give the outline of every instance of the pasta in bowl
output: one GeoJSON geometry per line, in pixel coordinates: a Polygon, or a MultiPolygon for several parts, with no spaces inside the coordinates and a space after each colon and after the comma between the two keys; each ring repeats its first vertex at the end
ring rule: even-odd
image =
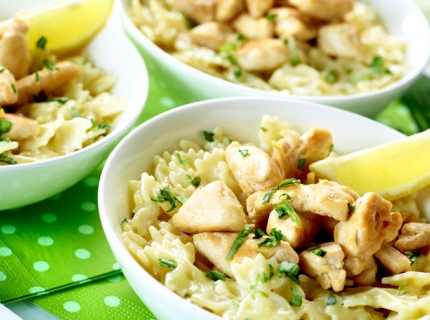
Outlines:
{"type": "MultiPolygon", "coordinates": [[[[112,249],[125,275],[138,295],[158,318],[215,319],[285,319],[347,317],[383,317],[386,308],[400,319],[412,319],[419,313],[409,313],[423,289],[415,284],[428,277],[427,273],[402,272],[411,269],[410,260],[395,247],[388,246],[401,255],[393,261],[406,269],[394,270],[379,254],[389,240],[393,240],[403,221],[397,211],[399,207],[423,214],[429,214],[428,190],[423,190],[410,202],[394,204],[396,209],[391,210],[392,204],[376,195],[358,195],[348,188],[326,180],[319,181],[305,173],[309,164],[299,165],[300,154],[281,169],[276,164],[275,143],[287,137],[278,135],[283,129],[292,134],[288,142],[316,141],[320,154],[310,151],[306,159],[326,157],[332,146],[335,153],[344,154],[402,138],[402,134],[371,120],[336,109],[304,102],[265,98],[228,98],[196,103],[167,112],[141,125],[112,152],[103,171],[99,193],[99,208],[103,227],[112,249]],[[370,241],[362,244],[372,248],[353,255],[342,238],[355,232],[347,227],[337,227],[339,231],[333,231],[339,219],[354,227],[353,217],[368,219],[363,209],[375,201],[381,209],[370,241]],[[380,273],[377,278],[359,278],[365,268],[377,265],[380,273]],[[342,209],[338,212],[326,198],[330,193],[342,209]],[[293,169],[288,175],[295,176],[284,179],[288,168],[293,169]],[[315,127],[325,129],[316,132],[315,127]],[[164,307],[168,300],[169,308],[164,307]]],[[[423,268],[427,259],[423,249],[422,257],[417,259],[411,267],[423,268]]]]}

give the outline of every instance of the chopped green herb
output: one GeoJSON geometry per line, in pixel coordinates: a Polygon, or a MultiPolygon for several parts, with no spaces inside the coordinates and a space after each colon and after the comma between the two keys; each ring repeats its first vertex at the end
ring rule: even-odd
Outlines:
{"type": "Polygon", "coordinates": [[[333,144],[332,144],[329,149],[328,155],[327,155],[328,157],[333,150],[334,146],[333,144]]]}
{"type": "Polygon", "coordinates": [[[170,259],[166,259],[162,258],[163,259],[157,259],[159,260],[159,264],[162,266],[167,268],[173,270],[176,268],[176,264],[175,261],[170,259]]]}
{"type": "Polygon", "coordinates": [[[266,247],[275,247],[278,243],[284,239],[284,236],[281,231],[276,229],[277,228],[272,228],[270,232],[270,236],[264,239],[262,242],[258,243],[258,247],[260,247],[264,245],[266,247]]]}
{"type": "Polygon", "coordinates": [[[243,156],[241,157],[246,157],[248,154],[248,149],[240,149],[238,148],[239,153],[243,156]]]}
{"type": "Polygon", "coordinates": [[[225,44],[224,44],[218,47],[218,52],[230,52],[235,50],[236,48],[236,44],[232,43],[227,43],[225,44]]]}
{"type": "Polygon", "coordinates": [[[230,63],[231,64],[234,66],[238,66],[238,63],[234,57],[230,54],[229,53],[226,57],[230,63]]]}
{"type": "Polygon", "coordinates": [[[193,21],[189,19],[189,18],[184,15],[182,15],[183,18],[186,22],[189,28],[192,29],[198,25],[193,21]]]}
{"type": "Polygon", "coordinates": [[[292,288],[291,287],[292,292],[292,296],[291,298],[290,305],[295,306],[301,306],[302,304],[302,297],[299,292],[292,288]]]}
{"type": "Polygon", "coordinates": [[[235,304],[238,308],[240,305],[240,304],[237,300],[233,299],[232,300],[233,304],[235,304]]]}
{"type": "Polygon", "coordinates": [[[267,129],[263,127],[260,127],[260,128],[263,132],[267,132],[267,129]]]}
{"type": "Polygon", "coordinates": [[[404,295],[406,292],[405,288],[403,284],[400,284],[397,291],[397,295],[404,295]]]}
{"type": "Polygon", "coordinates": [[[230,137],[228,136],[226,137],[229,143],[229,144],[233,142],[233,139],[230,137]]]}
{"type": "Polygon", "coordinates": [[[11,87],[12,87],[14,93],[17,93],[17,90],[14,83],[11,83],[11,87]]]}
{"type": "Polygon", "coordinates": [[[181,196],[177,196],[175,197],[177,201],[178,200],[182,205],[187,201],[187,199],[183,193],[181,196]]]}
{"type": "Polygon", "coordinates": [[[209,279],[215,281],[219,280],[224,281],[226,280],[226,274],[225,274],[221,272],[214,271],[210,271],[203,274],[209,279]]]}
{"type": "Polygon", "coordinates": [[[286,200],[290,200],[292,198],[288,195],[290,194],[285,193],[283,195],[282,193],[279,197],[280,200],[282,197],[285,197],[286,200]]]}
{"type": "Polygon", "coordinates": [[[270,263],[269,265],[269,279],[271,279],[274,275],[274,268],[270,263]]]}
{"type": "Polygon", "coordinates": [[[301,158],[299,159],[298,160],[298,168],[303,171],[305,170],[306,160],[306,158],[301,158]]]}
{"type": "Polygon", "coordinates": [[[37,69],[35,72],[35,80],[38,81],[39,81],[39,74],[37,69]]]}
{"type": "Polygon", "coordinates": [[[242,79],[242,68],[239,67],[238,69],[233,72],[234,75],[236,80],[241,81],[242,79]]]}
{"type": "Polygon", "coordinates": [[[348,208],[351,214],[353,214],[355,211],[355,203],[353,204],[349,204],[348,202],[348,208]]]}
{"type": "Polygon", "coordinates": [[[0,73],[4,71],[5,69],[5,67],[1,66],[0,67],[0,73]]]}
{"type": "Polygon", "coordinates": [[[261,282],[263,283],[267,283],[269,280],[269,275],[267,273],[263,272],[261,278],[261,282]]]}
{"type": "Polygon", "coordinates": [[[185,179],[188,183],[189,182],[196,187],[198,187],[201,182],[201,177],[197,176],[193,178],[191,178],[191,176],[187,174],[185,175],[185,179]]]}
{"type": "Polygon", "coordinates": [[[328,83],[334,83],[338,82],[338,74],[335,70],[331,69],[333,70],[330,70],[324,78],[328,83]]]}
{"type": "Polygon", "coordinates": [[[312,251],[320,248],[320,246],[318,245],[314,245],[316,246],[312,246],[306,249],[309,251],[312,251]]]}
{"type": "Polygon", "coordinates": [[[9,132],[12,126],[12,122],[4,120],[0,120],[0,134],[3,133],[9,132]]]}
{"type": "Polygon", "coordinates": [[[69,112],[73,118],[81,117],[80,113],[76,107],[74,106],[72,106],[69,111],[69,112]]]}
{"type": "Polygon", "coordinates": [[[300,271],[300,267],[297,264],[291,263],[287,261],[283,261],[279,264],[278,269],[278,273],[280,278],[284,275],[289,278],[294,282],[297,284],[301,284],[300,283],[298,279],[298,275],[300,271]]]}
{"type": "Polygon", "coordinates": [[[239,33],[237,36],[236,42],[239,44],[247,40],[247,38],[241,34],[239,33]]]}
{"type": "Polygon", "coordinates": [[[16,160],[9,156],[3,155],[5,154],[0,154],[0,162],[3,162],[9,164],[15,164],[17,163],[16,160]]]}
{"type": "Polygon", "coordinates": [[[275,204],[274,207],[275,210],[278,214],[278,218],[281,219],[285,217],[286,216],[290,216],[299,228],[301,228],[301,222],[299,217],[295,211],[289,203],[285,200],[284,199],[281,205],[275,204]]]}
{"type": "Polygon", "coordinates": [[[299,184],[302,182],[298,179],[292,178],[288,178],[290,179],[287,179],[282,182],[277,186],[273,188],[264,195],[262,204],[263,203],[268,203],[272,194],[274,193],[282,187],[287,185],[294,184],[299,184]]]}
{"type": "Polygon", "coordinates": [[[285,39],[283,39],[284,46],[285,45],[287,45],[288,47],[289,41],[286,37],[285,39]]]}
{"type": "Polygon", "coordinates": [[[48,69],[53,71],[54,70],[58,70],[58,69],[55,65],[55,63],[47,60],[46,59],[44,63],[46,68],[48,68],[48,69]]]}
{"type": "Polygon", "coordinates": [[[273,21],[278,15],[274,13],[273,14],[269,14],[267,17],[267,18],[269,21],[273,21]]]}
{"type": "Polygon", "coordinates": [[[419,251],[415,252],[409,251],[405,251],[404,253],[409,259],[411,263],[411,265],[416,261],[421,254],[421,252],[419,251]]]}
{"type": "Polygon", "coordinates": [[[266,235],[264,231],[259,228],[256,228],[254,231],[254,235],[253,239],[259,239],[263,237],[265,235],[266,235]]]}
{"type": "Polygon", "coordinates": [[[353,69],[351,68],[347,68],[346,73],[347,74],[351,74],[353,71],[353,69]]]}
{"type": "Polygon", "coordinates": [[[327,252],[321,249],[316,249],[312,251],[312,253],[318,256],[323,257],[325,256],[327,252]]]}
{"type": "Polygon", "coordinates": [[[120,225],[124,225],[122,224],[128,223],[128,222],[127,218],[124,218],[120,224],[120,225]]]}
{"type": "Polygon", "coordinates": [[[54,97],[56,98],[51,98],[46,101],[50,102],[53,101],[57,102],[61,105],[67,104],[66,103],[70,100],[71,100],[70,98],[66,97],[54,97]]]}
{"type": "Polygon", "coordinates": [[[187,160],[183,160],[178,152],[176,155],[180,164],[184,164],[185,165],[189,163],[187,160]]]}
{"type": "Polygon", "coordinates": [[[0,134],[0,142],[10,142],[10,139],[6,137],[4,137],[4,136],[0,134]]]}
{"type": "Polygon", "coordinates": [[[243,241],[243,239],[247,237],[252,231],[251,227],[247,226],[239,232],[230,249],[226,257],[226,260],[230,260],[241,245],[243,241]]]}
{"type": "Polygon", "coordinates": [[[96,126],[98,130],[99,129],[105,129],[111,127],[111,124],[108,122],[103,122],[105,123],[101,123],[96,126]]]}
{"type": "Polygon", "coordinates": [[[43,50],[44,50],[47,42],[47,39],[43,36],[42,35],[36,43],[37,47],[43,50]]]}
{"type": "Polygon", "coordinates": [[[337,302],[337,300],[335,296],[332,292],[330,292],[327,299],[327,305],[335,305],[337,302]]]}
{"type": "Polygon", "coordinates": [[[290,64],[293,66],[295,66],[299,64],[301,60],[300,61],[300,56],[297,54],[293,55],[290,59],[290,64]]]}
{"type": "Polygon", "coordinates": [[[214,133],[205,131],[203,131],[204,135],[206,141],[210,142],[214,142],[213,136],[214,138],[214,133]]]}
{"type": "Polygon", "coordinates": [[[150,199],[153,201],[162,203],[167,201],[170,203],[171,207],[167,212],[170,212],[176,208],[176,199],[171,192],[169,186],[166,187],[161,189],[160,189],[156,199],[152,198],[150,199]]]}

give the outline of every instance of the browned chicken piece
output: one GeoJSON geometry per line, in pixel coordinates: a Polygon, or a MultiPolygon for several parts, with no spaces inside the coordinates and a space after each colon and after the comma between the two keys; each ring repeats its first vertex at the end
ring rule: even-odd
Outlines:
{"type": "Polygon", "coordinates": [[[290,4],[298,8],[298,10],[311,16],[317,19],[328,21],[333,19],[338,18],[350,11],[354,8],[355,0],[289,0],[290,4]]]}
{"type": "Polygon", "coordinates": [[[351,24],[345,23],[335,24],[322,26],[318,31],[317,44],[320,49],[327,54],[332,56],[339,57],[353,58],[362,55],[363,50],[362,45],[357,28],[351,24]]]}
{"type": "Polygon", "coordinates": [[[267,13],[269,9],[273,7],[275,1],[273,0],[246,0],[246,6],[248,11],[251,16],[255,18],[259,18],[263,17],[267,13]]]}
{"type": "Polygon", "coordinates": [[[380,249],[375,253],[374,257],[388,274],[390,276],[394,275],[408,271],[411,271],[411,263],[408,257],[404,255],[394,248],[387,243],[383,242],[380,249]]]}
{"type": "Polygon", "coordinates": [[[243,191],[248,196],[257,191],[275,187],[283,181],[281,171],[270,156],[258,147],[252,146],[243,146],[235,140],[226,148],[225,153],[226,161],[229,168],[238,182],[240,187],[243,191]]]}
{"type": "Polygon", "coordinates": [[[255,39],[253,40],[249,40],[243,43],[235,52],[234,57],[243,70],[248,71],[261,71],[261,72],[273,70],[283,65],[289,59],[289,51],[287,46],[279,39],[255,39]]]}
{"type": "Polygon", "coordinates": [[[317,33],[317,30],[309,17],[301,13],[297,9],[286,7],[279,8],[274,8],[269,11],[269,16],[274,16],[275,28],[275,33],[278,37],[283,38],[295,37],[295,39],[306,41],[310,40],[316,37],[317,33]]]}
{"type": "Polygon", "coordinates": [[[79,77],[81,70],[76,64],[68,61],[56,63],[54,70],[45,68],[37,72],[37,76],[33,73],[17,81],[18,99],[17,104],[24,104],[32,101],[33,97],[38,95],[42,92],[48,94],[71,82],[79,77]]]}
{"type": "Polygon", "coordinates": [[[210,22],[206,22],[190,30],[190,35],[193,42],[197,45],[207,47],[215,51],[223,44],[233,42],[235,39],[235,35],[233,30],[228,24],[212,21],[210,22]]]}
{"type": "Polygon", "coordinates": [[[260,253],[267,259],[275,257],[278,262],[287,261],[298,264],[299,260],[299,257],[295,251],[291,247],[288,242],[281,241],[274,247],[258,247],[258,243],[264,240],[264,238],[258,239],[252,239],[252,235],[248,236],[236,252],[231,260],[226,260],[226,257],[232,245],[238,234],[237,233],[215,232],[206,232],[193,235],[193,242],[198,252],[205,257],[219,270],[223,272],[232,278],[234,277],[230,267],[230,263],[241,263],[245,257],[253,259],[260,253]]]}
{"type": "Polygon", "coordinates": [[[0,73],[0,106],[10,105],[15,103],[16,102],[18,98],[18,94],[16,82],[14,75],[7,69],[3,69],[0,73]]]}
{"type": "Polygon", "coordinates": [[[418,222],[419,220],[415,212],[406,210],[407,211],[403,210],[399,211],[402,217],[403,223],[404,224],[412,222],[418,222]]]}
{"type": "Polygon", "coordinates": [[[216,7],[216,3],[215,0],[173,0],[172,4],[174,9],[181,12],[185,16],[198,24],[202,24],[202,23],[214,20],[216,7]]]}
{"type": "Polygon", "coordinates": [[[323,179],[319,181],[320,184],[328,186],[331,186],[339,189],[350,195],[354,200],[355,202],[360,196],[360,195],[348,186],[342,185],[334,181],[332,181],[323,179]]]}
{"type": "Polygon", "coordinates": [[[40,131],[40,127],[38,123],[34,120],[26,117],[14,114],[5,113],[4,115],[0,117],[1,120],[4,120],[12,123],[12,125],[9,132],[2,134],[6,137],[12,140],[21,140],[38,135],[40,131]]]}
{"type": "Polygon", "coordinates": [[[3,66],[11,72],[17,80],[27,75],[30,68],[32,59],[25,34],[28,30],[27,25],[22,20],[14,19],[9,28],[2,36],[0,40],[0,66],[3,66]]]}
{"type": "Polygon", "coordinates": [[[309,165],[319,160],[326,158],[330,151],[333,141],[331,134],[327,129],[323,128],[313,127],[307,132],[300,136],[298,132],[294,130],[282,130],[280,134],[284,137],[277,141],[272,141],[273,149],[273,154],[272,156],[276,163],[282,170],[284,178],[297,178],[304,172],[309,170],[309,165]]]}
{"type": "Polygon", "coordinates": [[[375,260],[373,256],[370,259],[368,264],[364,270],[358,275],[352,278],[357,285],[369,286],[375,283],[378,270],[378,267],[375,260]]]}
{"type": "Polygon", "coordinates": [[[300,261],[299,265],[302,270],[311,277],[316,278],[318,282],[323,289],[327,289],[332,288],[336,292],[342,291],[344,287],[346,279],[346,272],[343,268],[344,253],[340,245],[334,242],[320,244],[318,249],[309,250],[307,249],[303,251],[299,254],[300,261]],[[322,253],[316,254],[316,250],[322,250],[322,253]]]}
{"type": "Polygon", "coordinates": [[[244,10],[244,0],[216,0],[216,6],[215,19],[220,22],[227,22],[234,18],[237,15],[244,10]]]}
{"type": "Polygon", "coordinates": [[[425,246],[430,245],[430,224],[426,223],[411,222],[403,225],[400,235],[399,239],[395,243],[395,247],[402,252],[407,251],[413,251],[425,246]]]}
{"type": "Polygon", "coordinates": [[[281,205],[285,198],[283,195],[287,194],[292,198],[288,201],[296,212],[311,212],[318,215],[331,217],[339,221],[346,220],[349,212],[349,206],[355,202],[354,198],[334,184],[328,184],[326,180],[322,180],[316,184],[311,185],[293,184],[282,187],[272,194],[268,202],[263,203],[266,193],[270,191],[269,189],[256,192],[247,198],[246,202],[248,215],[253,223],[258,223],[267,219],[275,204],[281,205]]]}
{"type": "Polygon", "coordinates": [[[392,206],[390,202],[384,199],[376,193],[370,192],[365,194],[355,202],[354,208],[354,213],[350,214],[347,220],[339,222],[336,226],[334,232],[334,239],[341,245],[346,256],[345,262],[345,266],[352,276],[360,274],[365,269],[369,262],[372,255],[378,251],[384,241],[389,241],[395,238],[402,224],[402,219],[400,213],[396,212],[392,213],[390,211],[392,206]]]}
{"type": "Polygon", "coordinates": [[[177,213],[173,216],[172,221],[175,228],[188,233],[194,233],[212,231],[241,231],[245,226],[246,218],[241,205],[232,191],[227,186],[223,181],[214,181],[200,189],[197,189],[187,201],[182,206],[177,213]]]}
{"type": "Polygon", "coordinates": [[[301,248],[314,241],[314,240],[321,229],[321,226],[318,222],[318,216],[311,213],[296,213],[300,221],[300,228],[296,223],[291,217],[287,216],[280,219],[277,212],[274,209],[270,214],[267,224],[266,233],[270,234],[270,229],[275,228],[283,233],[285,237],[284,240],[288,242],[293,249],[301,248]]]}
{"type": "Polygon", "coordinates": [[[322,226],[329,234],[333,235],[335,226],[340,222],[331,217],[325,216],[321,216],[319,220],[322,226]]]}
{"type": "Polygon", "coordinates": [[[265,17],[259,18],[258,19],[254,18],[247,13],[243,13],[233,21],[232,26],[236,29],[238,33],[242,34],[246,39],[263,39],[272,38],[274,34],[274,23],[265,17]]]}

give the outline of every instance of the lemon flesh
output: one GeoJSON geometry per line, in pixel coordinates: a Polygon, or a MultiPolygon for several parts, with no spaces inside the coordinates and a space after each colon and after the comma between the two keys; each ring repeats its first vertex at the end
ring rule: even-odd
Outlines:
{"type": "Polygon", "coordinates": [[[310,165],[310,169],[320,178],[331,180],[350,187],[357,192],[361,194],[368,192],[376,192],[388,200],[395,200],[410,194],[430,184],[430,129],[421,133],[403,139],[338,157],[331,157],[316,162],[310,165]]]}
{"type": "Polygon", "coordinates": [[[23,14],[22,19],[27,22],[29,29],[26,35],[30,50],[34,49],[38,40],[43,36],[47,39],[47,47],[50,51],[59,55],[65,54],[79,49],[89,42],[104,26],[112,11],[114,0],[82,0],[78,1],[62,0],[57,0],[33,11],[29,14],[23,14]]]}

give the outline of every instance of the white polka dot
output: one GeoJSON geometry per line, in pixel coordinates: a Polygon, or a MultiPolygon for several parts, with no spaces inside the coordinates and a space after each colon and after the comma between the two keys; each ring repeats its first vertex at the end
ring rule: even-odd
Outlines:
{"type": "Polygon", "coordinates": [[[47,223],[52,223],[56,221],[57,220],[57,216],[53,214],[47,213],[48,214],[43,214],[42,216],[42,220],[47,223]]]}
{"type": "Polygon", "coordinates": [[[12,255],[13,251],[10,248],[6,247],[0,247],[0,256],[4,256],[4,257],[12,255]]]}
{"type": "Polygon", "coordinates": [[[120,305],[121,301],[118,297],[114,296],[108,296],[104,298],[104,302],[107,306],[112,307],[118,307],[120,305]]]}
{"type": "Polygon", "coordinates": [[[117,275],[109,277],[106,279],[110,282],[119,282],[121,280],[122,276],[120,275],[117,275]]]}
{"type": "Polygon", "coordinates": [[[4,272],[0,271],[0,282],[5,281],[7,278],[7,276],[4,272]]]}
{"type": "Polygon", "coordinates": [[[42,272],[47,271],[50,267],[49,263],[48,263],[44,261],[38,261],[33,264],[33,268],[37,271],[42,272]]]}
{"type": "Polygon", "coordinates": [[[0,229],[3,232],[1,233],[8,234],[14,234],[16,231],[17,230],[15,226],[11,225],[3,225],[0,229]]]}
{"type": "Polygon", "coordinates": [[[72,281],[77,282],[83,282],[81,281],[86,280],[90,281],[87,276],[80,274],[76,274],[72,276],[72,281]]]}
{"type": "Polygon", "coordinates": [[[90,202],[85,202],[81,204],[81,208],[86,211],[91,212],[96,210],[97,208],[97,207],[94,203],[90,202]]]}
{"type": "Polygon", "coordinates": [[[22,181],[20,180],[14,180],[12,183],[12,188],[20,188],[22,185],[22,181]]]}
{"type": "Polygon", "coordinates": [[[113,269],[116,270],[120,270],[120,265],[118,263],[114,263],[113,265],[113,269]]]}
{"type": "Polygon", "coordinates": [[[36,286],[35,287],[31,287],[29,290],[30,293],[37,293],[45,291],[46,289],[42,287],[36,286]]]}
{"type": "Polygon", "coordinates": [[[81,307],[79,303],[73,301],[69,301],[65,303],[64,302],[63,306],[66,311],[71,312],[77,312],[79,311],[81,307]]]}
{"type": "Polygon", "coordinates": [[[161,98],[160,99],[160,104],[164,107],[169,108],[173,108],[175,106],[175,102],[169,97],[163,97],[161,98]]]}
{"type": "Polygon", "coordinates": [[[85,249],[77,249],[75,252],[75,256],[80,259],[87,259],[91,257],[91,253],[87,250],[85,249]]]}
{"type": "Polygon", "coordinates": [[[88,225],[81,225],[80,227],[79,225],[78,231],[83,234],[89,235],[94,233],[94,228],[92,226],[88,225]]]}
{"type": "Polygon", "coordinates": [[[45,237],[41,237],[38,239],[38,243],[43,246],[51,246],[54,242],[54,241],[51,237],[47,237],[43,236],[45,237]]]}
{"type": "Polygon", "coordinates": [[[98,179],[94,177],[88,177],[88,178],[84,180],[85,185],[89,187],[97,187],[99,182],[99,179],[98,179]]]}

